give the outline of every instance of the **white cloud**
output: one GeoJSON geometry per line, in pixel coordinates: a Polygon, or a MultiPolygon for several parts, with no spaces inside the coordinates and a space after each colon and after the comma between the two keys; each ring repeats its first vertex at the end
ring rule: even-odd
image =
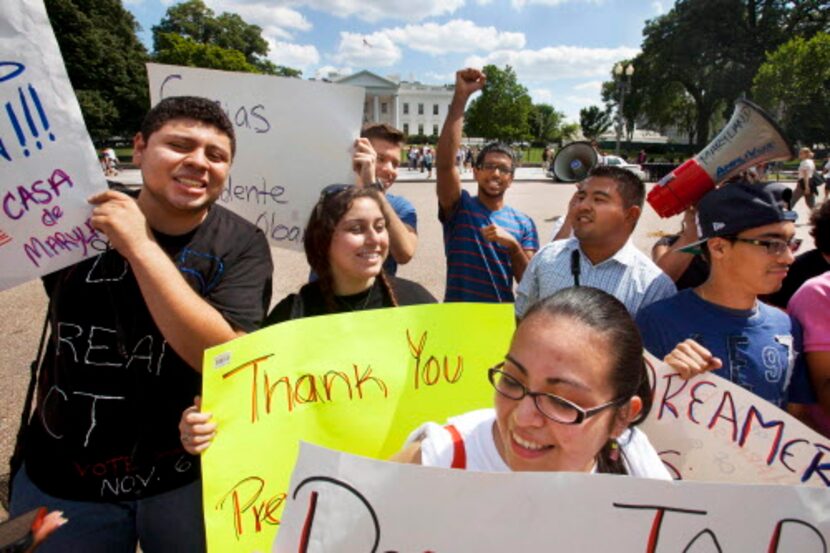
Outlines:
{"type": "Polygon", "coordinates": [[[393,65],[399,61],[402,56],[400,50],[384,32],[378,32],[367,35],[345,32],[340,32],[341,38],[337,52],[332,58],[336,63],[362,67],[385,67],[393,65]]]}
{"type": "Polygon", "coordinates": [[[296,0],[297,4],[306,5],[315,9],[342,17],[355,16],[366,21],[372,22],[384,19],[396,19],[408,21],[419,21],[431,17],[451,14],[464,5],[465,0],[420,0],[416,3],[409,0],[296,0]]]}
{"type": "Polygon", "coordinates": [[[524,33],[500,31],[494,27],[481,27],[468,20],[455,19],[440,25],[432,22],[419,25],[411,25],[381,30],[385,34],[395,43],[402,44],[414,50],[434,55],[441,55],[449,53],[465,53],[477,51],[491,51],[499,49],[515,49],[524,47],[526,41],[524,33]]]}
{"type": "Polygon", "coordinates": [[[541,103],[552,104],[554,99],[552,92],[548,89],[530,89],[529,93],[535,105],[536,104],[541,103]]]}
{"type": "Polygon", "coordinates": [[[208,6],[217,14],[224,12],[235,13],[248,23],[260,26],[263,30],[263,37],[272,40],[280,39],[284,40],[293,38],[295,32],[304,32],[312,29],[312,24],[302,13],[290,7],[282,5],[276,5],[268,0],[207,0],[208,6]]]}
{"type": "Polygon", "coordinates": [[[662,15],[665,11],[665,9],[662,2],[658,0],[652,2],[652,7],[654,10],[658,15],[662,15]]]}
{"type": "Polygon", "coordinates": [[[294,9],[309,8],[328,14],[343,18],[356,17],[367,22],[374,22],[386,19],[408,21],[418,21],[431,17],[449,15],[464,5],[465,0],[420,0],[416,4],[410,0],[210,0],[211,6],[218,4],[256,4],[268,7],[272,9],[294,9]]]}
{"type": "Polygon", "coordinates": [[[587,81],[573,86],[573,90],[582,91],[601,92],[603,81],[599,80],[594,80],[590,81],[587,81]]]}
{"type": "Polygon", "coordinates": [[[540,5],[553,7],[565,4],[579,2],[600,5],[605,1],[603,0],[512,0],[512,6],[517,9],[520,9],[527,5],[540,5]]]}
{"type": "Polygon", "coordinates": [[[304,69],[309,66],[317,64],[320,60],[320,56],[315,46],[311,45],[302,45],[279,41],[269,41],[269,51],[268,58],[274,63],[294,68],[304,69]]]}
{"type": "Polygon", "coordinates": [[[520,80],[527,81],[544,81],[568,78],[610,78],[610,72],[614,63],[622,59],[630,59],[638,53],[639,49],[626,47],[608,48],[592,48],[569,46],[557,46],[534,50],[501,50],[492,52],[484,56],[469,56],[465,62],[465,66],[480,67],[491,63],[500,67],[508,65],[514,68],[520,80]]]}

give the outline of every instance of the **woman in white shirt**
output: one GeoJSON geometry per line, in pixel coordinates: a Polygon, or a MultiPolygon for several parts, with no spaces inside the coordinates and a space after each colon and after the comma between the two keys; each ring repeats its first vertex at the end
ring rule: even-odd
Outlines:
{"type": "Polygon", "coordinates": [[[431,466],[486,471],[561,471],[611,473],[663,479],[669,479],[670,475],[644,433],[635,428],[647,415],[651,407],[651,393],[639,332],[625,307],[614,297],[596,288],[575,287],[564,289],[532,306],[519,323],[504,361],[489,369],[487,376],[494,388],[494,408],[472,412],[450,419],[447,425],[428,423],[415,430],[394,460],[431,466]]]}
{"type": "Polygon", "coordinates": [[[793,209],[798,201],[803,195],[807,204],[810,209],[814,207],[816,202],[815,193],[810,186],[810,181],[816,169],[813,159],[814,154],[808,147],[802,147],[799,152],[799,158],[801,161],[798,170],[798,179],[792,199],[791,205],[793,209]]]}

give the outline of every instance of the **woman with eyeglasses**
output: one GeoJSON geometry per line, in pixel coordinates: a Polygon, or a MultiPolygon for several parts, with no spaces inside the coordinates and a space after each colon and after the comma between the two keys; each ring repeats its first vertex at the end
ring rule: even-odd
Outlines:
{"type": "MultiPolygon", "coordinates": [[[[323,190],[317,203],[312,210],[304,235],[304,247],[307,259],[318,278],[302,287],[298,293],[290,294],[278,303],[264,321],[263,327],[292,319],[345,312],[409,305],[436,303],[435,298],[419,284],[402,278],[387,276],[381,268],[389,251],[389,238],[386,219],[381,209],[381,203],[378,190],[347,185],[331,185],[323,190]]],[[[200,412],[198,399],[196,404],[185,410],[179,424],[182,445],[189,453],[196,454],[207,448],[215,433],[216,425],[209,422],[210,414],[200,412]]]]}
{"type": "Polygon", "coordinates": [[[532,306],[519,323],[504,361],[489,370],[487,375],[494,388],[494,408],[475,411],[450,419],[447,425],[428,423],[413,432],[403,450],[395,456],[394,460],[432,466],[493,472],[516,471],[561,471],[611,473],[670,480],[669,473],[645,435],[635,427],[645,419],[651,407],[651,394],[639,332],[625,307],[611,295],[588,286],[564,289],[532,306]]]}

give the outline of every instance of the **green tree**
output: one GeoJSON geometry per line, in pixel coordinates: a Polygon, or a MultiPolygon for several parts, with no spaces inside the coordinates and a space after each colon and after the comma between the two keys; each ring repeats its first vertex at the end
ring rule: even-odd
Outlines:
{"type": "Polygon", "coordinates": [[[795,2],[788,0],[678,0],[668,13],[648,22],[643,32],[642,52],[635,60],[636,75],[643,76],[637,81],[642,93],[650,97],[670,94],[675,97],[652,102],[654,106],[669,106],[678,101],[678,90],[668,87],[673,83],[679,84],[695,105],[695,137],[700,147],[710,139],[710,124],[718,109],[730,111],[736,98],[751,93],[752,81],[767,52],[773,50],[794,35],[810,36],[827,28],[830,21],[830,10],[826,10],[826,0],[802,0],[795,2]]]}
{"type": "Polygon", "coordinates": [[[149,104],[146,71],[147,51],[137,38],[138,24],[130,13],[124,9],[120,0],[46,0],[45,5],[62,54],[69,78],[78,98],[88,131],[95,142],[101,144],[113,136],[131,137],[137,130],[149,104]]]}
{"type": "Polygon", "coordinates": [[[578,129],[577,125],[565,123],[565,116],[563,112],[556,111],[554,107],[548,104],[543,103],[532,105],[529,115],[528,123],[531,140],[537,143],[542,143],[561,142],[569,139],[573,137],[578,129]]]}
{"type": "Polygon", "coordinates": [[[241,51],[222,48],[211,44],[199,43],[189,38],[172,33],[159,33],[156,38],[158,50],[155,56],[155,61],[167,64],[244,72],[258,72],[256,67],[248,62],[241,51]]]}
{"type": "Polygon", "coordinates": [[[603,110],[596,106],[591,106],[580,110],[580,125],[584,136],[591,140],[595,140],[611,126],[612,122],[611,115],[607,110],[603,110]]]}
{"type": "Polygon", "coordinates": [[[262,36],[262,30],[259,26],[247,23],[238,14],[224,12],[218,16],[200,0],[189,0],[170,7],[158,25],[153,27],[154,59],[160,62],[233,71],[255,72],[275,75],[297,77],[302,74],[299,70],[277,65],[267,59],[269,47],[267,42],[262,36]]]}
{"type": "Polygon", "coordinates": [[[791,139],[796,139],[808,144],[823,143],[830,141],[830,97],[827,92],[830,88],[830,34],[820,33],[808,40],[801,37],[794,38],[769,55],[755,77],[753,91],[757,101],[775,115],[791,139]]]}
{"type": "Polygon", "coordinates": [[[503,70],[493,65],[487,65],[483,69],[488,81],[480,96],[472,101],[466,112],[464,129],[467,136],[483,137],[490,140],[494,139],[510,143],[529,139],[529,116],[532,106],[532,101],[525,87],[518,83],[515,71],[508,65],[503,70]]]}

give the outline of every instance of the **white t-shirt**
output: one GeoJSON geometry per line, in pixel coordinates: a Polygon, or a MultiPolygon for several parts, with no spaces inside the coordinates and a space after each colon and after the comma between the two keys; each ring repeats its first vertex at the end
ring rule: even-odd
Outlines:
{"type": "MultiPolygon", "coordinates": [[[[491,408],[474,411],[449,419],[446,424],[455,426],[461,436],[466,454],[466,470],[484,472],[507,472],[511,470],[498,452],[493,436],[492,428],[495,423],[495,410],[491,408]]],[[[637,428],[630,428],[621,435],[618,441],[623,454],[623,459],[629,475],[639,477],[670,480],[671,476],[645,434],[637,428]]],[[[421,465],[450,468],[453,460],[454,446],[452,435],[444,426],[433,423],[425,423],[410,434],[406,443],[421,442],[421,465]]]]}
{"type": "Polygon", "coordinates": [[[804,179],[809,181],[812,177],[815,171],[815,165],[813,159],[806,159],[801,161],[798,170],[798,175],[799,179],[804,179]]]}

